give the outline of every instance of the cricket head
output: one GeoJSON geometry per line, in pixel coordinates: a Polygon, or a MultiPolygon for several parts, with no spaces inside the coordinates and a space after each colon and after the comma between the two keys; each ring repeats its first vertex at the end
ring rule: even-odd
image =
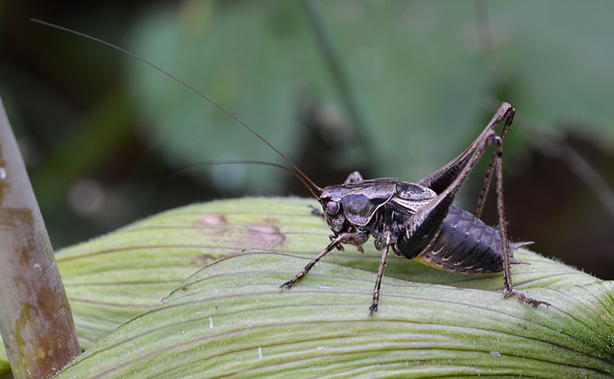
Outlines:
{"type": "Polygon", "coordinates": [[[374,180],[364,180],[325,187],[319,197],[319,201],[323,209],[323,213],[330,229],[336,234],[349,231],[354,227],[363,227],[375,222],[375,213],[390,200],[395,193],[396,178],[382,178],[374,180]]]}
{"type": "Polygon", "coordinates": [[[323,188],[322,192],[318,199],[322,207],[324,216],[330,229],[336,235],[337,235],[347,230],[348,226],[348,221],[343,212],[341,203],[342,197],[342,188],[339,186],[330,186],[323,188]]]}

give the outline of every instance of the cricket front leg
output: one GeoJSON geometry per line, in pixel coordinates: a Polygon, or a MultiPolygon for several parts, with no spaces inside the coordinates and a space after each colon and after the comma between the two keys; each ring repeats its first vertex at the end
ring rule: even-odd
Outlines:
{"type": "Polygon", "coordinates": [[[304,267],[302,271],[297,274],[293,279],[284,283],[280,286],[280,289],[293,287],[296,283],[304,277],[318,261],[335,248],[344,243],[351,244],[351,245],[360,246],[366,242],[369,238],[369,232],[357,232],[355,233],[343,233],[336,237],[326,248],[304,267]]]}
{"type": "Polygon", "coordinates": [[[374,289],[372,306],[369,308],[370,312],[370,316],[372,316],[374,312],[377,312],[378,308],[379,294],[384,270],[386,266],[386,262],[388,254],[389,245],[387,245],[382,254],[379,266],[378,271],[376,282],[374,289]]]}

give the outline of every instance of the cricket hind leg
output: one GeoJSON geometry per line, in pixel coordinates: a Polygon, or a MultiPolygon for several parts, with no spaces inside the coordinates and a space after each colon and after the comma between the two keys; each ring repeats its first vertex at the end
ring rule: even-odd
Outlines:
{"type": "MultiPolygon", "coordinates": [[[[407,258],[412,259],[420,255],[434,236],[441,225],[447,216],[450,207],[458,191],[488,147],[494,143],[499,138],[493,130],[485,130],[488,132],[480,134],[480,139],[475,141],[471,146],[475,146],[470,157],[464,162],[461,171],[454,174],[454,179],[449,183],[445,189],[438,194],[436,198],[413,214],[403,225],[401,229],[401,234],[398,239],[397,249],[403,253],[407,258]]],[[[502,121],[502,117],[490,122],[502,121]]],[[[448,174],[443,176],[451,177],[448,174]]]]}
{"type": "Polygon", "coordinates": [[[507,293],[503,297],[508,298],[515,295],[519,300],[528,304],[535,308],[542,304],[550,307],[549,303],[531,298],[514,289],[511,277],[510,265],[512,261],[508,240],[506,226],[503,191],[503,187],[502,146],[503,142],[501,137],[495,137],[495,153],[493,154],[497,177],[497,186],[496,190],[497,196],[498,222],[499,222],[498,228],[503,242],[502,244],[503,264],[504,288],[507,293]]]}
{"type": "MultiPolygon", "coordinates": [[[[497,151],[495,150],[492,155],[488,167],[485,178],[479,198],[474,213],[474,217],[480,219],[482,214],[483,209],[486,201],[492,180],[492,177],[497,159],[497,151]]],[[[506,119],[505,123],[499,137],[501,141],[501,145],[503,145],[512,123],[514,118],[515,112],[512,107],[512,111],[506,119]]]]}
{"type": "MultiPolygon", "coordinates": [[[[510,127],[516,110],[508,103],[503,103],[495,114],[491,120],[480,134],[466,150],[453,160],[432,174],[419,181],[418,184],[423,185],[433,190],[438,194],[444,192],[456,180],[463,170],[469,163],[478,150],[481,150],[481,144],[503,120],[506,120],[507,129],[510,127]]],[[[508,134],[505,130],[503,133],[508,134]]]]}
{"type": "MultiPolygon", "coordinates": [[[[484,130],[468,149],[447,165],[430,176],[422,180],[420,184],[426,185],[437,192],[441,191],[442,184],[446,189],[456,183],[464,181],[463,173],[471,170],[477,161],[471,158],[477,155],[481,156],[483,152],[480,147],[480,141],[486,140],[489,133],[505,119],[505,123],[500,134],[494,138],[495,150],[492,155],[474,214],[476,218],[480,219],[492,180],[493,172],[497,172],[497,202],[499,230],[502,241],[508,242],[503,196],[502,147],[514,119],[515,110],[509,103],[503,103],[495,115],[484,130]],[[468,165],[470,170],[465,170],[468,165]]],[[[514,289],[511,277],[510,264],[527,263],[512,258],[513,252],[510,252],[510,247],[514,250],[519,247],[531,243],[522,243],[518,244],[502,243],[504,282],[506,292],[505,298],[515,296],[521,301],[525,302],[536,309],[541,303],[549,307],[549,303],[533,299],[514,289]]]]}
{"type": "MultiPolygon", "coordinates": [[[[510,105],[506,110],[505,105],[500,108],[497,116],[489,124],[492,128],[488,128],[480,135],[480,139],[473,143],[470,157],[465,160],[463,157],[462,169],[454,175],[454,179],[448,185],[433,201],[410,217],[404,224],[402,228],[402,233],[398,241],[397,247],[406,257],[411,258],[420,254],[423,234],[418,232],[427,224],[439,221],[442,222],[449,207],[458,191],[485,151],[490,145],[495,144],[495,164],[497,176],[497,194],[499,222],[498,228],[502,241],[502,250],[505,296],[508,297],[514,295],[520,300],[536,307],[541,304],[548,305],[548,303],[530,298],[513,288],[510,271],[511,257],[506,228],[503,202],[502,153],[502,138],[491,129],[504,119],[512,115],[514,111],[510,105]]],[[[440,178],[449,177],[443,174],[440,178]]],[[[432,175],[428,178],[436,177],[432,175]]]]}

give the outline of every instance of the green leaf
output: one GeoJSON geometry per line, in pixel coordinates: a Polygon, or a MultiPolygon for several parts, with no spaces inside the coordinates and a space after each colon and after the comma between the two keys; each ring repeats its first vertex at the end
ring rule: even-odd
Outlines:
{"type": "Polygon", "coordinates": [[[506,300],[497,292],[407,281],[393,278],[384,279],[380,311],[370,318],[368,310],[372,294],[374,273],[329,263],[321,263],[291,291],[282,291],[277,286],[297,272],[308,260],[275,253],[256,252],[243,254],[214,263],[192,276],[158,306],[122,326],[83,355],[56,378],[185,377],[310,377],[324,375],[339,377],[424,377],[488,375],[556,378],[610,377],[614,369],[612,361],[614,326],[611,312],[613,283],[596,283],[559,290],[547,288],[530,289],[530,295],[550,302],[553,306],[534,309],[513,299],[506,300]]]}
{"type": "MultiPolygon", "coordinates": [[[[586,366],[588,374],[610,369],[612,349],[612,284],[522,249],[515,256],[532,265],[515,265],[511,271],[517,288],[536,298],[550,302],[553,306],[536,310],[513,299],[503,300],[501,275],[467,276],[440,271],[404,258],[390,257],[382,286],[380,310],[372,319],[368,314],[380,253],[368,242],[362,255],[349,245],[344,252],[332,252],[291,291],[279,291],[279,285],[294,275],[328,243],[330,231],[322,219],[311,214],[308,205],[318,205],[314,200],[291,198],[249,198],[201,204],[169,211],[131,225],[109,235],[59,252],[57,260],[71,305],[81,346],[91,350],[66,374],[104,372],[123,354],[128,363],[135,356],[118,352],[128,346],[154,362],[139,359],[108,374],[118,376],[150,368],[136,366],[143,364],[162,370],[172,367],[163,357],[182,363],[194,360],[228,372],[253,367],[256,376],[265,373],[254,369],[266,362],[284,362],[282,371],[293,367],[297,354],[311,359],[307,365],[319,373],[350,368],[355,359],[367,366],[372,359],[387,364],[391,361],[421,369],[453,370],[462,364],[478,371],[497,368],[511,370],[521,363],[512,353],[553,370],[572,358],[587,362],[569,370],[570,374],[586,366]],[[185,346],[166,350],[156,359],[159,343],[185,346]],[[407,345],[399,351],[395,328],[407,345]],[[240,254],[242,250],[256,248],[264,252],[240,254]],[[183,280],[207,264],[206,268],[182,284],[183,280]],[[160,300],[178,288],[160,307],[160,300]],[[263,362],[256,353],[259,346],[263,353],[263,362]],[[212,317],[214,329],[210,330],[208,317],[212,317]],[[253,331],[244,325],[260,326],[253,331]],[[584,357],[595,352],[597,359],[584,357]],[[169,364],[158,367],[157,360],[169,364]],[[406,362],[422,362],[418,367],[406,362]],[[135,316],[134,320],[113,331],[135,316]],[[292,341],[304,341],[298,347],[292,341]],[[184,330],[189,338],[182,341],[184,330]],[[313,341],[304,340],[312,333],[313,341]],[[289,327],[275,329],[277,324],[289,327]]],[[[180,377],[187,366],[168,375],[180,377]]]]}

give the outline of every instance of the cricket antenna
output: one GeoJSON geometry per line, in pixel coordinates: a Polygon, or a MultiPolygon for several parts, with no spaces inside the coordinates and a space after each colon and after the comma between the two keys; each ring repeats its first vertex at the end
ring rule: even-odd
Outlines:
{"type": "Polygon", "coordinates": [[[32,18],[30,21],[43,25],[70,33],[96,42],[105,45],[128,55],[152,67],[168,77],[176,81],[186,87],[212,104],[225,113],[244,127],[257,137],[280,156],[293,168],[300,177],[304,178],[305,181],[301,180],[307,187],[315,198],[318,199],[320,198],[314,193],[313,188],[321,193],[322,189],[314,183],[296,166],[285,156],[255,131],[231,113],[221,106],[188,84],[146,60],[128,51],[110,43],[88,35],[60,26],[42,21],[32,18]],[[313,189],[308,186],[307,183],[311,185],[313,189]]]}
{"type": "Polygon", "coordinates": [[[176,177],[183,175],[187,172],[197,168],[209,166],[222,165],[245,165],[252,164],[276,167],[288,172],[294,176],[304,184],[314,197],[319,198],[309,186],[305,179],[296,172],[292,170],[285,166],[280,165],[275,163],[259,161],[243,160],[239,160],[237,161],[218,161],[202,162],[190,165],[183,168],[171,175],[168,179],[172,180],[176,177]]]}

